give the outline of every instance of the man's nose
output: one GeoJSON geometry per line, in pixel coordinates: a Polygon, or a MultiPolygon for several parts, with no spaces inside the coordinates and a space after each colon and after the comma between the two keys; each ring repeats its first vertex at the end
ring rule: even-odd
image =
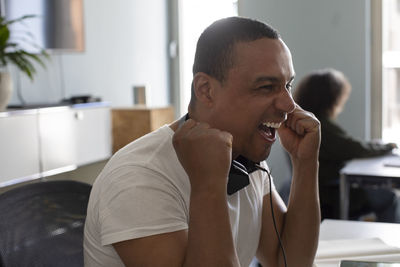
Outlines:
{"type": "Polygon", "coordinates": [[[285,89],[281,91],[281,92],[278,96],[275,104],[277,109],[279,109],[279,110],[287,113],[291,113],[295,108],[295,106],[296,106],[291,93],[290,91],[286,90],[286,87],[285,89]]]}

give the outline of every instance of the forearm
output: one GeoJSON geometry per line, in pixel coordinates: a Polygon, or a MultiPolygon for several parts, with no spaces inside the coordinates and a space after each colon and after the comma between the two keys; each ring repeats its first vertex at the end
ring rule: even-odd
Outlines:
{"type": "Polygon", "coordinates": [[[320,219],[320,213],[318,189],[318,162],[316,159],[305,161],[292,161],[293,165],[293,177],[287,212],[285,218],[284,227],[282,233],[284,242],[289,266],[311,266],[314,259],[318,243],[320,219]]]}
{"type": "Polygon", "coordinates": [[[321,154],[322,158],[330,160],[338,160],[343,161],[358,158],[372,157],[376,156],[383,155],[390,152],[394,147],[389,144],[383,144],[363,141],[352,137],[347,134],[334,131],[328,132],[329,128],[325,128],[323,132],[326,134],[322,135],[321,150],[321,154]]]}
{"type": "Polygon", "coordinates": [[[226,190],[222,194],[208,191],[197,192],[192,190],[190,202],[190,213],[188,239],[188,243],[184,266],[239,266],[239,262],[237,257],[229,220],[229,215],[226,194],[226,190]]]}
{"type": "Polygon", "coordinates": [[[237,257],[230,224],[227,197],[227,178],[231,162],[232,154],[233,136],[229,133],[211,127],[206,123],[199,122],[189,119],[181,126],[177,128],[173,138],[173,145],[179,160],[186,172],[189,178],[191,186],[187,243],[183,266],[239,266],[239,262],[237,257]]]}

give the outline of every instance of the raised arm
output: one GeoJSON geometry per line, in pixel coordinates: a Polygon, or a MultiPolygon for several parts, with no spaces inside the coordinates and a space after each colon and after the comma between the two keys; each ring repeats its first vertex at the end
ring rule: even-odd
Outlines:
{"type": "MultiPolygon", "coordinates": [[[[291,156],[293,168],[293,176],[291,190],[287,209],[278,194],[273,190],[272,195],[276,222],[278,230],[281,235],[283,244],[286,254],[288,267],[297,266],[305,267],[312,266],[318,243],[320,216],[320,212],[318,190],[318,154],[320,142],[320,126],[319,122],[314,115],[301,109],[298,105],[293,113],[289,114],[286,123],[280,127],[278,131],[281,143],[291,156]]],[[[269,201],[269,195],[264,196],[263,218],[263,222],[259,248],[257,254],[264,267],[271,266],[284,266],[283,256],[279,246],[278,240],[274,233],[274,229],[269,201]]]]}
{"type": "Polygon", "coordinates": [[[181,128],[176,131],[173,142],[176,152],[181,163],[188,175],[191,183],[190,213],[187,249],[185,259],[185,266],[239,266],[231,230],[227,201],[226,188],[228,173],[231,162],[232,144],[232,138],[231,134],[215,129],[211,129],[208,124],[195,122],[194,120],[188,120],[181,128]]]}
{"type": "Polygon", "coordinates": [[[114,244],[115,249],[126,266],[166,266],[170,267],[179,266],[239,266],[231,230],[227,203],[226,184],[231,161],[232,145],[232,135],[216,129],[211,129],[206,123],[198,123],[190,119],[174,133],[173,144],[179,160],[189,177],[191,185],[191,192],[189,214],[189,226],[188,230],[181,231],[130,240],[114,244]]]}

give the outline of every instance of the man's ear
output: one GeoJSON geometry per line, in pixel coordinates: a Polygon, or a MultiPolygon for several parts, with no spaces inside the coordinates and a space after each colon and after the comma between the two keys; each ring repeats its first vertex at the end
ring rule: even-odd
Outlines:
{"type": "Polygon", "coordinates": [[[196,73],[193,79],[193,88],[196,98],[197,101],[203,103],[208,106],[212,104],[213,102],[213,92],[214,88],[213,87],[212,78],[208,75],[207,74],[202,72],[197,72],[199,73],[196,73]]]}

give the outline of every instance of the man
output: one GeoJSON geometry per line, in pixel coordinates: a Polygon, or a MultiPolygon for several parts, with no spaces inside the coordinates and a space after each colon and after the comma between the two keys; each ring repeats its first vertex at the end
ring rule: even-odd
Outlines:
{"type": "Polygon", "coordinates": [[[248,266],[255,254],[263,266],[284,266],[287,259],[287,266],[311,266],[316,252],[320,220],[317,177],[320,134],[319,121],[312,115],[295,105],[290,92],[294,71],[290,52],[275,30],[260,22],[244,18],[232,17],[217,21],[205,30],[198,41],[193,71],[192,96],[186,121],[182,119],[145,136],[123,148],[110,161],[95,182],[89,203],[84,242],[86,266],[183,266],[248,266]],[[290,154],[293,165],[293,183],[287,210],[274,187],[269,185],[268,174],[260,169],[267,166],[265,161],[276,138],[276,128],[279,133],[281,143],[290,154]],[[241,170],[251,174],[238,176],[241,170]],[[282,238],[282,251],[277,232],[282,238]],[[276,222],[276,234],[273,218],[276,222]]]}

